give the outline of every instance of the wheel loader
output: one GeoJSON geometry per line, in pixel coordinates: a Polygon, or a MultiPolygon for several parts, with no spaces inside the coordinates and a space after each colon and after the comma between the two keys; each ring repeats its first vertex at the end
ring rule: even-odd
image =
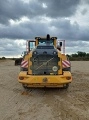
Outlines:
{"type": "MultiPolygon", "coordinates": [[[[57,43],[57,37],[50,37],[50,36],[48,33],[46,37],[36,37],[34,42],[34,46],[33,49],[29,50],[28,51],[28,52],[23,59],[23,62],[21,64],[21,68],[25,68],[21,70],[18,77],[18,82],[22,84],[24,88],[31,87],[59,87],[68,88],[70,82],[71,84],[72,80],[72,76],[70,70],[70,62],[68,60],[66,55],[61,53],[61,49],[62,43],[61,41],[59,46],[57,43]]],[[[30,42],[27,42],[30,44],[31,40],[30,42]]],[[[30,48],[29,46],[28,48],[30,48]]]]}

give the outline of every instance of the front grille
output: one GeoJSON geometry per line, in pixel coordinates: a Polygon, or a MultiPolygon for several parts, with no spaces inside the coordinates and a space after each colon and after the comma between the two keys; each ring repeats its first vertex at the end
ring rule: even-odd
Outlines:
{"type": "Polygon", "coordinates": [[[54,46],[37,46],[37,49],[54,49],[54,46]]]}
{"type": "Polygon", "coordinates": [[[37,75],[45,75],[43,74],[48,75],[51,73],[56,74],[58,74],[58,71],[54,72],[53,72],[52,68],[54,67],[52,66],[57,66],[58,68],[58,61],[59,59],[57,55],[53,56],[55,55],[49,55],[45,54],[47,55],[43,54],[42,55],[32,56],[31,62],[32,60],[32,65],[30,69],[32,70],[32,74],[37,75]]]}

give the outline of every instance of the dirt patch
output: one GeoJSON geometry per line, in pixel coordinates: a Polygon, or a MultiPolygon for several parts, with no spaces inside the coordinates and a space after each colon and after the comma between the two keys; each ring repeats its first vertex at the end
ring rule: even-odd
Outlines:
{"type": "Polygon", "coordinates": [[[14,66],[14,61],[9,60],[1,63],[0,64],[0,120],[89,120],[89,62],[87,61],[73,61],[71,62],[72,66],[72,72],[73,80],[68,89],[69,90],[57,89],[59,88],[54,89],[50,88],[32,88],[28,90],[25,90],[20,83],[19,84],[17,79],[20,69],[20,67],[18,66],[14,66]]]}

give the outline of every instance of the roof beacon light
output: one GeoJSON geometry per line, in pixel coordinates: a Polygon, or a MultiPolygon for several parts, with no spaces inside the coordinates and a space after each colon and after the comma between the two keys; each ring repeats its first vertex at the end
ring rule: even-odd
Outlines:
{"type": "Polygon", "coordinates": [[[50,40],[50,36],[51,35],[47,34],[47,40],[50,40]]]}

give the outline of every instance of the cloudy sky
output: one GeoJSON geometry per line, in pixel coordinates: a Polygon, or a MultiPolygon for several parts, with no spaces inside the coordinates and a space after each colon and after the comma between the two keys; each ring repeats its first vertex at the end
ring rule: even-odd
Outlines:
{"type": "Polygon", "coordinates": [[[80,51],[89,52],[89,0],[0,0],[0,57],[4,56],[7,57],[13,57],[17,56],[18,58],[21,54],[23,50],[24,52],[26,49],[26,40],[35,38],[35,36],[45,36],[49,33],[51,36],[55,36],[59,39],[62,40],[66,40],[66,53],[68,54],[75,53],[78,51],[80,51]]]}

